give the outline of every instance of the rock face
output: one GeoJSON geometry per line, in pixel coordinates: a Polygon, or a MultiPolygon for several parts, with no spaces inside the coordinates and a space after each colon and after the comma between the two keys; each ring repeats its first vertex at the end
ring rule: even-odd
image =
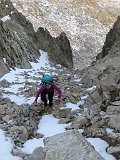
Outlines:
{"type": "MultiPolygon", "coordinates": [[[[120,30],[120,18],[119,16],[113,27],[110,31],[106,37],[106,41],[104,46],[103,48],[103,52],[98,55],[97,60],[96,62],[91,65],[91,67],[87,68],[80,73],[84,73],[83,74],[82,78],[83,86],[87,86],[89,87],[95,85],[97,86],[96,91],[95,91],[90,92],[88,97],[84,105],[84,106],[88,106],[88,103],[93,105],[94,103],[96,106],[96,110],[98,106],[102,110],[101,115],[106,122],[104,124],[101,120],[102,123],[97,123],[97,125],[94,124],[93,127],[88,128],[88,133],[91,129],[91,133],[93,134],[93,128],[96,126],[97,129],[98,125],[102,126],[106,125],[107,121],[107,126],[114,129],[119,132],[120,130],[119,126],[120,120],[120,115],[119,110],[120,104],[120,38],[119,34],[120,30]],[[94,92],[95,92],[95,96],[94,93],[94,92]]],[[[118,139],[117,145],[119,146],[120,145],[120,141],[118,139]]],[[[91,110],[88,112],[91,112],[92,107],[90,104],[89,108],[91,110]]],[[[112,141],[115,142],[111,145],[116,145],[116,141],[112,141]]],[[[110,135],[109,135],[108,137],[114,137],[110,135]]],[[[92,116],[91,113],[90,116],[92,116]]],[[[89,115],[88,118],[90,118],[89,115]]]]}
{"type": "Polygon", "coordinates": [[[65,32],[70,41],[71,46],[74,57],[73,58],[74,63],[74,67],[80,69],[90,65],[90,64],[99,52],[101,52],[105,39],[105,37],[111,27],[116,20],[117,16],[120,15],[120,1],[118,0],[110,0],[112,1],[106,0],[86,0],[82,1],[78,0],[65,0],[67,1],[59,0],[30,0],[32,1],[24,0],[12,0],[13,3],[15,7],[27,17],[34,25],[35,30],[37,30],[40,26],[46,28],[52,35],[53,36],[57,37],[61,32],[65,32]]]}
{"type": "Polygon", "coordinates": [[[59,64],[59,63],[66,67],[73,68],[72,51],[70,47],[70,44],[67,38],[67,37],[64,32],[60,34],[61,35],[56,38],[52,37],[48,31],[48,30],[41,27],[39,28],[38,29],[36,33],[36,37],[38,44],[39,48],[40,48],[45,51],[48,52],[49,55],[51,59],[59,64]]]}
{"type": "Polygon", "coordinates": [[[57,135],[49,138],[45,138],[45,149],[47,150],[46,152],[46,156],[45,160],[58,160],[56,159],[63,160],[68,160],[66,159],[73,160],[84,160],[82,159],[89,160],[94,160],[92,159],[99,160],[104,160],[93,148],[83,137],[78,131],[73,131],[75,130],[71,131],[70,131],[63,133],[57,135]]]}
{"type": "Polygon", "coordinates": [[[0,33],[1,37],[0,42],[0,54],[2,59],[4,58],[6,62],[5,63],[7,67],[8,65],[11,69],[12,68],[15,66],[19,68],[29,68],[30,66],[29,60],[30,61],[36,60],[34,59],[38,57],[39,54],[38,49],[39,48],[35,45],[34,36],[34,31],[31,23],[25,19],[25,18],[22,14],[17,12],[9,1],[5,1],[3,0],[0,7],[1,8],[1,14],[0,16],[2,17],[0,23],[0,33]],[[8,19],[5,20],[5,16],[8,16],[8,19]]]}
{"type": "Polygon", "coordinates": [[[119,34],[120,30],[120,18],[119,16],[113,27],[109,32],[106,38],[105,44],[103,48],[103,52],[98,54],[97,59],[97,61],[93,63],[92,64],[90,67],[83,70],[81,72],[83,80],[82,79],[83,85],[85,85],[90,86],[96,84],[100,86],[101,85],[102,85],[104,90],[106,90],[109,88],[110,95],[111,97],[111,101],[114,101],[114,94],[119,97],[119,92],[120,74],[120,38],[119,34]],[[117,88],[116,92],[115,92],[115,88],[117,88]],[[115,93],[113,93],[114,91],[115,93]]]}
{"type": "MultiPolygon", "coordinates": [[[[35,44],[34,33],[34,31],[31,23],[27,20],[26,20],[24,16],[15,9],[10,1],[6,0],[7,1],[2,0],[0,6],[0,18],[1,16],[0,25],[0,36],[1,34],[0,43],[0,49],[1,63],[0,65],[4,67],[2,64],[2,61],[5,61],[5,72],[7,71],[6,68],[12,68],[16,67],[21,68],[30,68],[31,66],[29,62],[30,61],[34,61],[38,56],[39,55],[38,48],[35,44]]],[[[4,72],[4,70],[1,74],[0,72],[0,77],[4,72]]]]}
{"type": "Polygon", "coordinates": [[[112,29],[111,28],[109,32],[106,36],[106,40],[103,47],[102,52],[98,54],[97,59],[97,60],[100,59],[104,58],[106,55],[111,54],[116,54],[118,53],[119,55],[120,49],[120,33],[119,35],[120,31],[120,16],[118,16],[117,20],[114,25],[112,29]]]}
{"type": "MultiPolygon", "coordinates": [[[[83,109],[84,107],[84,113],[87,118],[87,119],[91,119],[90,123],[92,124],[85,129],[87,130],[83,133],[86,135],[93,136],[98,135],[102,137],[108,141],[110,145],[115,146],[120,146],[119,135],[107,133],[101,129],[99,129],[105,127],[103,128],[109,127],[113,129],[117,132],[117,134],[120,132],[120,126],[119,128],[120,118],[120,114],[119,110],[120,104],[120,34],[119,36],[120,30],[120,18],[119,16],[113,27],[110,31],[106,37],[105,45],[104,45],[102,53],[100,53],[97,57],[97,61],[92,63],[90,67],[84,69],[79,73],[83,76],[81,76],[81,80],[82,86],[80,87],[86,88],[96,86],[96,89],[86,90],[83,91],[84,95],[88,95],[86,99],[85,98],[85,102],[82,106],[83,109]]],[[[114,154],[118,160],[120,157],[120,152],[118,152],[114,154]]]]}
{"type": "Polygon", "coordinates": [[[66,67],[71,67],[71,69],[73,65],[72,62],[72,53],[69,42],[65,34],[63,33],[57,38],[53,38],[47,31],[46,33],[42,27],[40,32],[39,32],[40,28],[36,34],[31,23],[20,13],[13,7],[12,3],[8,0],[2,0],[0,4],[0,55],[1,59],[0,60],[0,65],[2,69],[0,72],[0,78],[5,73],[9,71],[10,68],[18,67],[19,68],[31,68],[30,61],[34,61],[34,62],[39,58],[40,52],[39,54],[39,49],[43,49],[48,52],[51,59],[57,62],[58,62],[66,67]],[[60,55],[64,55],[64,57],[62,56],[60,55]],[[46,35],[45,37],[43,36],[46,35]]]}

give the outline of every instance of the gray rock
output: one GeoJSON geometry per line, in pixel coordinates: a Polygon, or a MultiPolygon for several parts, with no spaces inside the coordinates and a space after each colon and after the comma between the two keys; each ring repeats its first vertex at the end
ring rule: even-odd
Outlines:
{"type": "Polygon", "coordinates": [[[107,152],[111,154],[112,153],[118,153],[119,152],[120,154],[120,146],[114,146],[116,147],[112,146],[107,148],[107,152]]]}
{"type": "Polygon", "coordinates": [[[27,129],[23,126],[18,127],[20,126],[14,126],[16,127],[12,127],[12,131],[14,135],[12,136],[14,136],[14,140],[19,142],[24,143],[26,142],[28,138],[28,134],[27,129]]]}
{"type": "Polygon", "coordinates": [[[52,137],[48,138],[45,138],[44,140],[46,152],[46,156],[45,160],[58,160],[56,159],[63,160],[94,160],[92,159],[99,160],[104,160],[93,148],[87,140],[77,131],[73,130],[74,131],[68,131],[64,133],[61,133],[52,137]]]}
{"type": "Polygon", "coordinates": [[[41,147],[36,148],[33,152],[32,155],[27,158],[26,160],[45,160],[45,154],[46,156],[45,150],[41,147]]]}
{"type": "Polygon", "coordinates": [[[116,114],[120,113],[120,106],[117,106],[111,105],[109,106],[108,106],[106,111],[108,115],[109,114],[116,114]]]}
{"type": "Polygon", "coordinates": [[[26,153],[24,153],[20,150],[15,148],[13,148],[12,152],[11,152],[13,156],[17,156],[21,158],[24,158],[26,155],[26,153]]]}
{"type": "Polygon", "coordinates": [[[120,114],[116,114],[118,115],[113,115],[109,116],[110,119],[108,124],[110,127],[115,129],[119,131],[120,133],[120,114]]]}
{"type": "Polygon", "coordinates": [[[86,117],[82,115],[80,116],[78,116],[73,119],[73,124],[71,125],[73,125],[75,129],[79,129],[80,128],[86,124],[88,122],[86,117]]]}
{"type": "Polygon", "coordinates": [[[71,116],[71,108],[68,108],[64,109],[56,110],[52,112],[55,117],[60,118],[70,118],[71,116]]]}

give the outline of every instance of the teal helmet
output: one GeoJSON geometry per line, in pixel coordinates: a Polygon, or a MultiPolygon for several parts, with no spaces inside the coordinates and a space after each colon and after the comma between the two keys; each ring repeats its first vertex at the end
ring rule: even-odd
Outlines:
{"type": "Polygon", "coordinates": [[[42,83],[53,82],[53,77],[49,75],[44,75],[41,80],[42,83]]]}

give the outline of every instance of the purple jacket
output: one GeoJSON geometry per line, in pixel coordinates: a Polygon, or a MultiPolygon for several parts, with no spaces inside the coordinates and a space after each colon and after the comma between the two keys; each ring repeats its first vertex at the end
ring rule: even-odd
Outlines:
{"type": "Polygon", "coordinates": [[[51,88],[55,89],[56,93],[57,91],[58,97],[59,98],[61,98],[62,94],[62,93],[59,87],[54,83],[52,83],[49,89],[45,87],[45,84],[42,84],[40,88],[35,97],[35,101],[37,102],[37,100],[41,92],[45,90],[45,88],[48,92],[52,89],[51,88]]]}

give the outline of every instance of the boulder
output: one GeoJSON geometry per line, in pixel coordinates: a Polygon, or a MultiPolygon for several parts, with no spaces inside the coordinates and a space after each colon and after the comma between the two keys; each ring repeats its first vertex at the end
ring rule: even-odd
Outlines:
{"type": "Polygon", "coordinates": [[[41,147],[36,148],[33,152],[32,155],[31,155],[25,160],[45,160],[45,156],[46,154],[43,148],[41,147]]]}
{"type": "Polygon", "coordinates": [[[58,160],[56,159],[63,160],[84,160],[82,159],[89,160],[94,160],[92,159],[99,160],[104,160],[99,153],[96,152],[89,142],[82,136],[80,132],[73,130],[72,131],[68,131],[64,133],[61,133],[52,137],[46,138],[44,140],[45,148],[46,152],[46,156],[45,160],[58,160]]]}
{"type": "Polygon", "coordinates": [[[120,133],[120,114],[116,114],[118,115],[113,115],[109,116],[110,119],[108,124],[109,126],[110,127],[115,129],[119,131],[120,133]]]}

